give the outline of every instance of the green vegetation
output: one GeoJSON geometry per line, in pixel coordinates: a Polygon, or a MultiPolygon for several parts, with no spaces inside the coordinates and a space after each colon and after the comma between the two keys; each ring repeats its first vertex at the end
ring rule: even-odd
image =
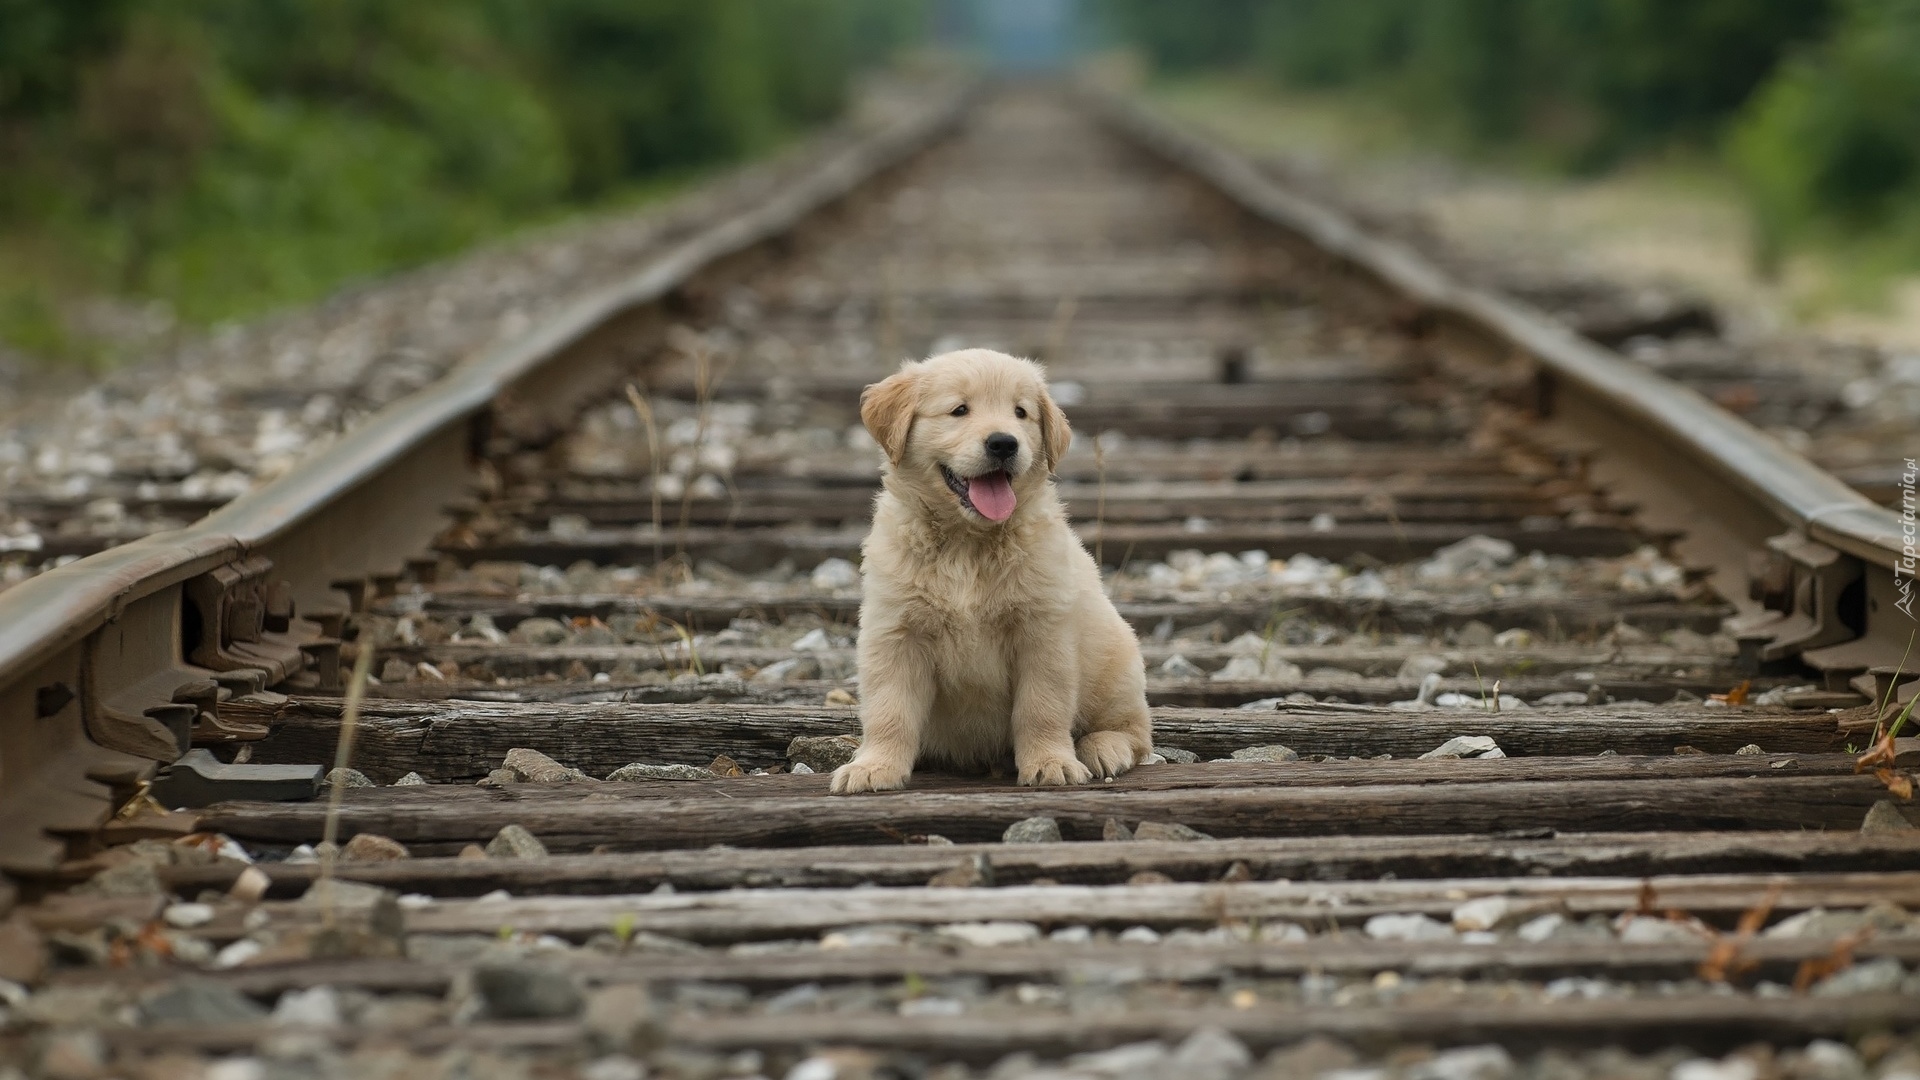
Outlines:
{"type": "Polygon", "coordinates": [[[0,341],[34,356],[104,360],[103,347],[71,332],[74,298],[103,294],[157,301],[189,324],[206,324],[317,296],[345,281],[419,263],[528,222],[625,198],[761,149],[840,110],[853,72],[920,34],[921,10],[915,0],[71,0],[0,1],[0,220],[0,341]]]}
{"type": "Polygon", "coordinates": [[[1723,157],[1749,191],[1758,256],[1768,268],[1796,247],[1870,244],[1881,270],[1920,265],[1920,0],[1192,0],[1175,6],[1151,0],[1103,0],[1099,7],[1111,33],[1136,46],[1163,73],[1238,70],[1291,89],[1340,92],[1404,116],[1427,136],[1469,151],[1515,154],[1570,172],[1588,173],[1668,152],[1723,157]]]}

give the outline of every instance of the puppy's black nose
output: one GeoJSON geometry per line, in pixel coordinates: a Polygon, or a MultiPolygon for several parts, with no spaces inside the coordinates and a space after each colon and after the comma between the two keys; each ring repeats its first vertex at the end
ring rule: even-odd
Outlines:
{"type": "Polygon", "coordinates": [[[1017,437],[1008,433],[996,432],[988,436],[985,440],[985,448],[990,455],[1004,462],[1012,458],[1018,453],[1020,444],[1017,437]]]}

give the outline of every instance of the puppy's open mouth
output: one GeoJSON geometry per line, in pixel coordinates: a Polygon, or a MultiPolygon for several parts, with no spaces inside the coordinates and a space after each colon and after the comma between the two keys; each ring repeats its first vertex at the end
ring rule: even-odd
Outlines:
{"type": "Polygon", "coordinates": [[[1004,522],[1011,516],[1017,504],[1017,498],[1011,486],[1011,478],[1004,470],[996,470],[969,478],[962,478],[942,464],[941,469],[944,480],[963,506],[994,522],[1004,522]]]}

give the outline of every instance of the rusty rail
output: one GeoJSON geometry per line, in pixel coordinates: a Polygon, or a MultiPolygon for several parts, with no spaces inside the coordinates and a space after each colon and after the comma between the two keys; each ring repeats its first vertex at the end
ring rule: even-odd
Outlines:
{"type": "Polygon", "coordinates": [[[966,88],[828,154],[772,199],[696,232],[617,285],[583,298],[558,317],[391,405],[295,469],[184,530],[154,535],[50,571],[0,595],[0,871],[51,867],[65,849],[51,834],[94,829],[154,768],[185,749],[180,736],[201,718],[180,714],[181,686],[228,674],[218,695],[257,691],[325,656],[338,623],[301,617],[340,602],[333,582],[395,570],[396,553],[419,551],[446,522],[445,506],[472,482],[472,447],[490,430],[557,426],[611,375],[606,349],[658,329],[653,306],[699,271],[777,237],[939,138],[962,119],[975,91],[966,88]],[[247,598],[217,620],[192,608],[189,584],[225,568],[240,568],[217,591],[247,598]],[[229,674],[258,666],[279,677],[256,680],[229,674]],[[204,641],[184,640],[190,620],[204,641]]]}

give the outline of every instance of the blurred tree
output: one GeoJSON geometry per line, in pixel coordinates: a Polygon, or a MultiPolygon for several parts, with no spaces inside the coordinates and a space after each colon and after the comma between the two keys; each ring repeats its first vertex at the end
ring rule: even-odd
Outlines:
{"type": "Polygon", "coordinates": [[[343,280],[429,259],[518,222],[617,194],[637,183],[753,153],[788,131],[833,117],[844,104],[852,73],[922,35],[926,0],[0,0],[0,253],[0,337],[43,344],[61,339],[51,280],[163,297],[190,320],[215,320],[318,294],[343,280]]]}
{"type": "Polygon", "coordinates": [[[1875,231],[1907,261],[1920,256],[1920,0],[1849,0],[1833,38],[1786,67],[1757,95],[1731,140],[1734,159],[1753,194],[1759,259],[1764,267],[1775,267],[1788,244],[1825,232],[1859,235],[1875,231]]]}

